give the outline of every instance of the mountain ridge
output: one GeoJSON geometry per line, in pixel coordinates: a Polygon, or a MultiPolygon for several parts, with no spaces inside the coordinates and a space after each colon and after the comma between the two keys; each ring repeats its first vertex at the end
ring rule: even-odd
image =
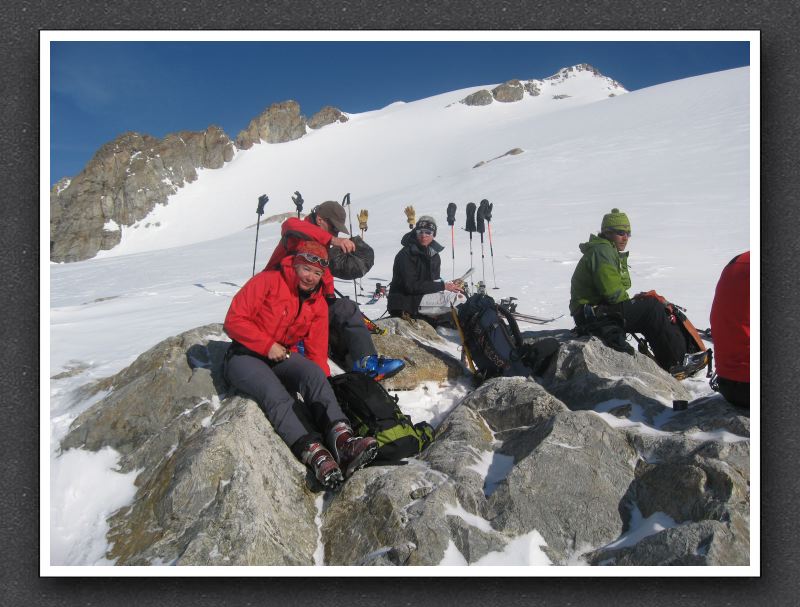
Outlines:
{"type": "MultiPolygon", "coordinates": [[[[221,128],[211,125],[204,131],[178,131],[159,139],[146,134],[126,132],[101,147],[78,176],[61,178],[50,190],[51,262],[74,262],[94,257],[98,252],[113,249],[121,242],[123,228],[135,226],[149,215],[156,206],[168,204],[169,198],[186,185],[195,181],[201,169],[218,169],[231,161],[237,153],[248,150],[260,143],[284,143],[296,140],[333,123],[344,123],[360,115],[350,115],[328,105],[307,120],[296,101],[286,100],[269,106],[232,140],[221,128]]],[[[610,90],[625,91],[623,87],[586,63],[560,69],[557,73],[542,80],[510,81],[519,83],[519,93],[513,97],[503,96],[510,83],[498,84],[490,95],[502,103],[522,100],[522,95],[538,96],[546,83],[559,88],[582,74],[588,74],[610,90]]],[[[159,221],[142,224],[144,228],[161,226],[159,221]]],[[[573,96],[565,93],[559,99],[573,96]]]]}

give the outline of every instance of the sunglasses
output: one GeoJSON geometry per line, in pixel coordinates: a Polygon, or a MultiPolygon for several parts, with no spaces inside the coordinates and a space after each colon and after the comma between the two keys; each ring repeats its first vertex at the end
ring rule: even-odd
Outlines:
{"type": "Polygon", "coordinates": [[[313,264],[318,264],[322,267],[325,268],[329,267],[329,260],[309,253],[296,253],[296,257],[301,257],[313,264]]]}
{"type": "Polygon", "coordinates": [[[433,236],[434,234],[432,230],[426,229],[417,229],[416,231],[418,235],[429,236],[433,236]]]}
{"type": "Polygon", "coordinates": [[[630,237],[632,232],[624,230],[612,229],[611,232],[612,233],[618,236],[626,236],[630,237]]]}

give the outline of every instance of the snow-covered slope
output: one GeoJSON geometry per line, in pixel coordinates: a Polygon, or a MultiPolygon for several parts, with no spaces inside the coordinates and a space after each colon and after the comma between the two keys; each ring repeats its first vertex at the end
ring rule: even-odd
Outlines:
{"type": "MultiPolygon", "coordinates": [[[[561,130],[575,123],[569,111],[626,92],[607,78],[588,71],[563,71],[548,79],[536,82],[542,93],[511,103],[493,102],[490,106],[472,107],[457,102],[473,92],[493,85],[460,90],[409,103],[395,103],[379,110],[349,116],[349,122],[332,124],[294,141],[276,145],[262,144],[241,152],[222,169],[202,171],[199,180],[183,188],[133,227],[124,228],[120,245],[99,255],[105,257],[193,243],[230,234],[254,223],[255,199],[264,192],[272,198],[268,209],[277,212],[295,209],[288,196],[299,189],[308,202],[342,198],[343,192],[352,191],[354,203],[378,211],[391,212],[393,201],[409,197],[408,186],[423,187],[418,195],[441,201],[479,195],[471,188],[482,188],[487,176],[473,173],[472,167],[481,160],[488,160],[518,146],[530,152],[559,140],[561,130]],[[463,188],[454,191],[454,184],[462,184],[463,188]]],[[[537,161],[532,155],[527,162],[537,161]]]]}
{"type": "MultiPolygon", "coordinates": [[[[295,210],[289,196],[297,189],[303,194],[307,212],[314,204],[351,193],[352,212],[369,209],[369,228],[364,237],[375,248],[376,264],[363,283],[365,291],[391,277],[392,261],[407,226],[403,209],[407,205],[439,219],[443,275],[461,274],[472,262],[476,281],[484,276],[494,297],[517,296],[520,311],[551,316],[567,313],[570,277],[579,257],[578,244],[598,229],[602,215],[617,205],[632,220],[633,236],[629,245],[633,292],[655,289],[686,308],[695,325],[706,327],[715,284],[727,260],[750,247],[751,221],[758,221],[758,200],[750,200],[750,138],[749,69],[743,68],[670,83],[610,98],[607,92],[581,95],[583,78],[566,79],[574,96],[558,100],[545,93],[514,103],[469,107],[457,102],[481,86],[352,116],[349,123],[330,125],[291,143],[255,146],[219,170],[206,171],[135,228],[125,230],[120,246],[92,260],[69,264],[50,264],[50,376],[73,370],[50,383],[50,402],[42,413],[50,419],[52,450],[71,420],[90,403],[76,401],[74,388],[122,369],[140,353],[169,335],[203,324],[222,321],[233,293],[250,277],[253,266],[257,196],[269,194],[268,214],[295,210]],[[466,204],[486,198],[494,204],[491,249],[487,233],[483,247],[476,233],[471,244],[464,227],[466,204]],[[458,205],[454,264],[444,210],[450,201],[458,205]],[[524,153],[491,160],[517,147],[524,153]]],[[[54,562],[93,563],[103,556],[92,542],[103,529],[71,529],[69,520],[59,518],[71,484],[63,481],[76,469],[63,457],[53,459],[54,562]],[[88,542],[83,552],[64,554],[71,537],[81,536],[88,542]]],[[[277,223],[260,227],[256,268],[262,268],[278,239],[277,223]]],[[[100,521],[111,506],[86,497],[87,520],[100,521]]],[[[107,475],[108,464],[98,456],[96,472],[83,460],[79,463],[82,475],[107,475]]],[[[754,242],[753,289],[758,293],[758,245],[754,242]]],[[[702,377],[691,385],[697,394],[709,391],[702,377]]],[[[754,355],[759,344],[757,311],[754,307],[754,355]]],[[[376,304],[362,309],[377,318],[385,309],[376,304]]],[[[422,420],[426,402],[408,403],[422,420]]],[[[568,314],[551,327],[572,327],[568,314]]],[[[339,290],[352,294],[353,283],[339,283],[339,290]]]]}

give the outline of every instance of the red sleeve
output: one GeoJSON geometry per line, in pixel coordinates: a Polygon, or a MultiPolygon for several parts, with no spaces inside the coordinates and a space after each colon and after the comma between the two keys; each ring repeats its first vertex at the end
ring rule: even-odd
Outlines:
{"type": "Polygon", "coordinates": [[[295,218],[289,218],[281,225],[281,235],[285,236],[290,232],[299,232],[327,247],[333,237],[330,233],[309,221],[308,219],[302,220],[295,218]]]}
{"type": "Polygon", "coordinates": [[[276,272],[261,272],[250,279],[233,298],[224,322],[224,331],[230,338],[235,340],[254,352],[266,356],[275,341],[273,337],[259,327],[255,320],[258,316],[259,309],[264,305],[271,292],[271,288],[280,277],[276,272]]]}
{"type": "Polygon", "coordinates": [[[328,313],[328,303],[321,297],[317,297],[313,305],[314,316],[308,334],[304,339],[304,344],[306,357],[314,362],[321,367],[326,376],[330,376],[330,370],[328,364],[328,342],[329,336],[328,313]]]}

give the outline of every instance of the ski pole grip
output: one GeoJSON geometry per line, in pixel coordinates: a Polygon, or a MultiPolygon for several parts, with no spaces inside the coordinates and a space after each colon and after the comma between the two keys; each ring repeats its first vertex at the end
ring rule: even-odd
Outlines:
{"type": "Polygon", "coordinates": [[[264,214],[264,208],[268,201],[269,200],[267,195],[263,195],[259,196],[258,201],[257,214],[260,216],[264,214]]]}
{"type": "Polygon", "coordinates": [[[453,226],[455,223],[455,218],[457,207],[456,203],[449,203],[447,207],[447,221],[448,225],[453,226]]]}
{"type": "Polygon", "coordinates": [[[467,204],[466,215],[467,213],[466,226],[466,231],[471,233],[476,231],[475,215],[476,207],[475,203],[471,202],[467,204]]]}
{"type": "Polygon", "coordinates": [[[480,206],[477,210],[476,216],[477,222],[476,229],[478,233],[483,234],[485,230],[484,215],[484,207],[480,206]]]}
{"type": "Polygon", "coordinates": [[[479,211],[482,215],[486,222],[491,222],[491,212],[492,206],[487,199],[482,199],[479,205],[479,211]]]}

